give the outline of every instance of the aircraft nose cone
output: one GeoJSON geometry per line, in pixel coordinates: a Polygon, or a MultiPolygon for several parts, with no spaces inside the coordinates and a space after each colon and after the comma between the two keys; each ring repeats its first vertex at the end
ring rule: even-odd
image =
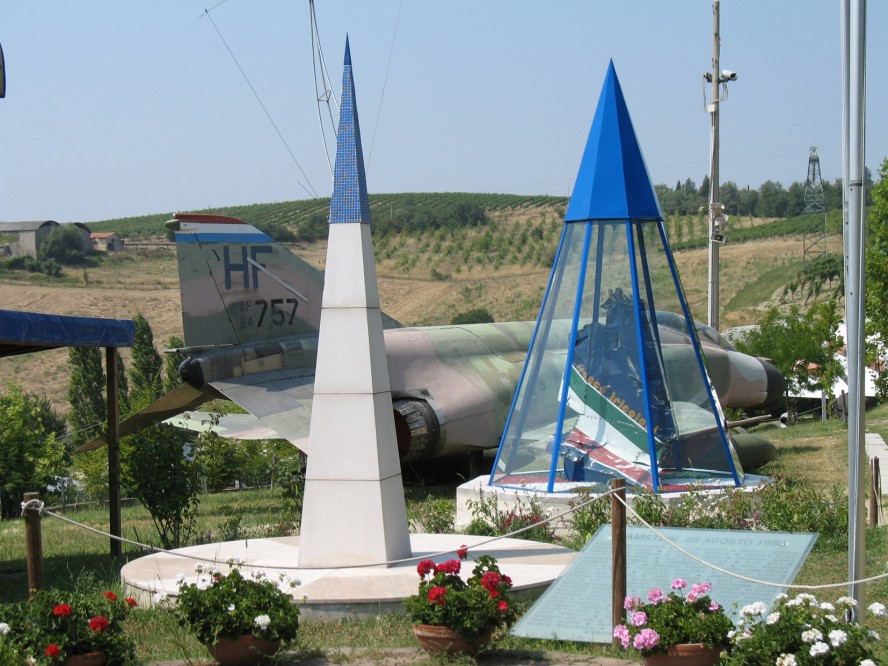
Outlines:
{"type": "Polygon", "coordinates": [[[767,382],[767,397],[763,406],[768,406],[784,397],[787,386],[787,381],[784,375],[774,366],[769,362],[763,359],[759,359],[765,371],[767,382]]]}

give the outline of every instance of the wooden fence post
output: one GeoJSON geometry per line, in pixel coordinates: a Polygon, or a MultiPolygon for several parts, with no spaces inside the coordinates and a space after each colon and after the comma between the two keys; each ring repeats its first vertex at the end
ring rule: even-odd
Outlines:
{"type": "MultiPolygon", "coordinates": [[[[624,603],[627,591],[626,568],[626,508],[623,503],[626,499],[626,481],[622,479],[612,479],[610,483],[611,490],[615,491],[611,498],[612,552],[612,627],[623,623],[624,617],[624,603]]],[[[613,637],[613,647],[621,647],[619,638],[613,637]]]]}
{"type": "MultiPolygon", "coordinates": [[[[43,588],[43,559],[42,548],[41,517],[40,512],[26,507],[24,514],[26,529],[26,557],[27,565],[29,598],[32,598],[37,591],[43,588]]],[[[24,500],[26,504],[33,499],[39,501],[41,494],[35,492],[24,493],[24,500]]]]}

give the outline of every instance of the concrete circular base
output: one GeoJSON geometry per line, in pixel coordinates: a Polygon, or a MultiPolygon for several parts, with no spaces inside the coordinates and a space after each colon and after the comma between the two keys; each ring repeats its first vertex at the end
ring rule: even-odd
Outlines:
{"type": "Polygon", "coordinates": [[[413,560],[387,567],[380,566],[339,569],[307,569],[296,566],[298,559],[299,537],[253,539],[201,545],[145,556],[127,563],[122,569],[121,576],[126,592],[144,606],[153,605],[156,593],[163,593],[174,600],[178,593],[177,574],[184,574],[188,582],[196,581],[195,564],[215,566],[224,573],[228,571],[227,561],[236,558],[244,562],[242,569],[245,576],[259,568],[273,581],[281,574],[298,578],[302,583],[290,591],[301,606],[301,618],[310,621],[374,615],[400,611],[403,599],[416,593],[419,581],[415,566],[423,558],[440,562],[456,557],[456,550],[465,545],[469,548],[469,559],[463,562],[462,575],[471,576],[472,557],[484,554],[496,557],[503,573],[512,578],[516,593],[537,596],[559,575],[575,556],[575,551],[556,545],[517,539],[500,539],[480,546],[491,538],[456,534],[411,534],[410,538],[413,560]]]}

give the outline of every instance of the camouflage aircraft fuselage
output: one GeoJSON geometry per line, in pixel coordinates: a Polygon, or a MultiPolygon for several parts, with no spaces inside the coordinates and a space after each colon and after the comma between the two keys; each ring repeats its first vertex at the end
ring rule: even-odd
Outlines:
{"type": "MultiPolygon", "coordinates": [[[[191,386],[217,396],[210,387],[240,404],[303,449],[307,440],[324,275],[251,226],[215,216],[179,215],[176,229],[185,338],[190,357],[179,369],[184,380],[191,386]]],[[[534,321],[413,328],[396,327],[390,320],[384,334],[399,450],[405,461],[497,447],[534,330],[534,321]]],[[[763,362],[704,340],[701,345],[716,391],[725,407],[748,407],[765,404],[778,395],[772,374],[763,362]]],[[[555,350],[545,360],[535,391],[539,398],[532,418],[545,426],[565,370],[568,322],[563,322],[565,349],[555,350]]],[[[687,333],[660,325],[665,363],[694,353],[687,333]]]]}

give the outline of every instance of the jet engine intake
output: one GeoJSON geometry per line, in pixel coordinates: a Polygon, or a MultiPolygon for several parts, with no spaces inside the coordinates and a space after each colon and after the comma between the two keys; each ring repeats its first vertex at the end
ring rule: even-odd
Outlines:
{"type": "Polygon", "coordinates": [[[443,447],[443,440],[440,423],[435,411],[429,403],[423,400],[403,399],[394,399],[393,406],[395,426],[399,456],[403,462],[407,462],[434,457],[443,447]]]}

